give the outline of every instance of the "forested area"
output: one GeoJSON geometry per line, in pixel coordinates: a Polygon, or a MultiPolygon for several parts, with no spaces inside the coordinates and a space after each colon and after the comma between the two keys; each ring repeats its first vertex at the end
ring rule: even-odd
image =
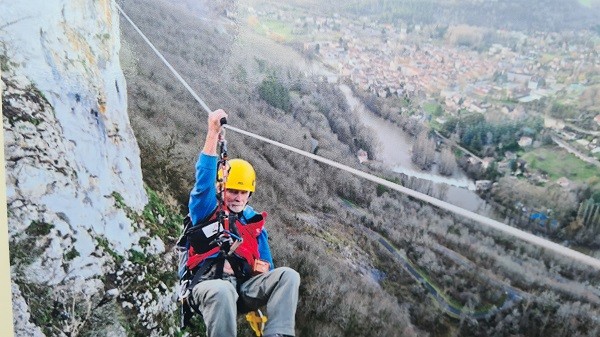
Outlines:
{"type": "Polygon", "coordinates": [[[479,156],[483,157],[488,156],[492,156],[497,157],[502,155],[507,151],[516,151],[520,149],[518,142],[519,138],[524,136],[533,137],[539,134],[543,129],[543,122],[542,118],[536,117],[515,121],[488,121],[483,114],[476,113],[472,113],[450,118],[441,128],[442,133],[449,138],[456,139],[460,144],[479,156]]]}
{"type": "MultiPolygon", "coordinates": [[[[244,158],[252,162],[258,174],[257,191],[250,200],[255,208],[270,213],[267,223],[276,266],[291,266],[300,273],[302,280],[297,318],[298,336],[597,336],[600,332],[596,319],[600,314],[599,275],[597,271],[480,227],[398,193],[273,146],[227,131],[230,156],[244,158]],[[447,315],[424,287],[403,268],[401,261],[377,240],[379,234],[389,241],[457,306],[467,310],[459,318],[447,315]],[[504,291],[515,288],[520,297],[503,310],[491,311],[505,302],[504,291]],[[473,312],[495,312],[475,319],[473,312]]],[[[199,14],[184,6],[190,2],[174,3],[163,0],[143,0],[123,7],[172,64],[213,109],[224,108],[232,125],[415,188],[420,184],[404,176],[387,172],[375,163],[359,167],[355,154],[359,148],[370,150],[376,146],[367,130],[359,124],[338,88],[296,68],[292,49],[274,45],[219,16],[209,22],[197,19],[199,14]],[[264,43],[270,46],[270,51],[254,47],[264,43]],[[289,59],[275,60],[284,50],[289,59]]],[[[194,176],[194,165],[206,132],[206,115],[130,27],[123,23],[122,63],[127,80],[131,121],[141,149],[144,179],[151,188],[171,198],[184,215],[194,176]]],[[[423,130],[410,119],[398,117],[416,136],[423,130]]],[[[408,103],[399,101],[397,107],[407,109],[408,103]]],[[[249,336],[250,331],[242,330],[240,334],[249,336]]]]}

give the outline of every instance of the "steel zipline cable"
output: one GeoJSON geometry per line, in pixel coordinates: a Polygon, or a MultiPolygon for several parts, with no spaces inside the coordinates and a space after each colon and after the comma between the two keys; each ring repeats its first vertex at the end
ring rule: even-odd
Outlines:
{"type": "MultiPolygon", "coordinates": [[[[314,154],[270,139],[226,124],[222,126],[235,132],[279,147],[312,159],[347,172],[367,180],[377,183],[443,209],[454,213],[475,221],[484,225],[544,248],[551,250],[562,255],[593,267],[600,270],[600,260],[569,248],[494,220],[464,209],[454,205],[381,178],[334,161],[314,154]]],[[[119,11],[157,55],[202,107],[208,114],[212,111],[171,65],[130,18],[126,14],[118,4],[116,4],[119,11]]]]}

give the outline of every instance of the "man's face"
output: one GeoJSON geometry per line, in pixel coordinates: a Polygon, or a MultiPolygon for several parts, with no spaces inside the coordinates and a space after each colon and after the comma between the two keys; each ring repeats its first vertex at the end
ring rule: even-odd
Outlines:
{"type": "Polygon", "coordinates": [[[237,213],[242,212],[247,203],[250,195],[249,191],[238,190],[234,189],[227,189],[226,192],[225,201],[228,207],[232,212],[237,213]]]}

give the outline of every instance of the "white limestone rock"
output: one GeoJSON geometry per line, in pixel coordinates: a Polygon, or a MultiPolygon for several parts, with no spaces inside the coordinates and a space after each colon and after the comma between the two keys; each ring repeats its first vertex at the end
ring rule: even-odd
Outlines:
{"type": "MultiPolygon", "coordinates": [[[[147,201],[142,179],[138,146],[130,126],[127,112],[126,85],[119,62],[120,38],[118,16],[114,0],[54,0],[7,1],[0,12],[1,41],[12,68],[2,74],[3,95],[11,110],[3,115],[5,149],[9,238],[13,244],[29,248],[33,245],[30,257],[10,267],[13,278],[13,306],[17,336],[43,336],[41,329],[33,324],[25,301],[18,287],[19,282],[49,288],[62,302],[80,296],[82,300],[97,304],[99,295],[105,291],[107,275],[118,271],[124,282],[146,282],[150,279],[144,270],[140,274],[127,275],[137,267],[128,261],[116,267],[111,253],[127,257],[131,249],[150,254],[163,254],[166,249],[162,239],[151,237],[147,246],[142,249],[139,244],[141,238],[150,235],[133,223],[130,212],[141,212],[147,201]],[[29,233],[31,223],[48,224],[48,233],[29,233]],[[117,207],[113,192],[120,194],[127,209],[117,207]]],[[[132,292],[133,303],[122,302],[123,308],[138,311],[147,327],[156,327],[158,323],[152,319],[160,313],[174,310],[172,296],[164,283],[150,289],[132,292]]],[[[98,335],[119,336],[126,334],[124,327],[116,324],[101,331],[98,335]]],[[[117,286],[108,291],[123,294],[124,289],[117,286]]]]}
{"type": "Polygon", "coordinates": [[[11,286],[13,307],[13,321],[15,337],[45,337],[40,328],[31,323],[31,314],[19,288],[14,282],[11,286]]]}

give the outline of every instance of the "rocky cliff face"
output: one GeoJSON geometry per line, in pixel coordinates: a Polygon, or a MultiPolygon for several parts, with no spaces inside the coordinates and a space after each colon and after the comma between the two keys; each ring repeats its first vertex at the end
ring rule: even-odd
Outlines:
{"type": "MultiPolygon", "coordinates": [[[[161,224],[165,217],[154,218],[142,180],[139,150],[127,116],[126,85],[118,58],[120,46],[119,18],[115,3],[109,0],[29,0],[0,2],[0,59],[2,68],[3,118],[6,164],[7,199],[15,330],[18,336],[65,335],[127,335],[117,315],[128,309],[148,329],[155,328],[159,312],[172,310],[169,287],[158,277],[146,283],[148,263],[132,263],[132,257],[148,262],[148,257],[159,256],[165,252],[163,241],[149,230],[144,214],[161,224]],[[103,323],[103,310],[112,321],[103,323]],[[119,295],[119,304],[110,301],[119,295]]],[[[160,259],[152,259],[155,267],[160,259]]]]}

